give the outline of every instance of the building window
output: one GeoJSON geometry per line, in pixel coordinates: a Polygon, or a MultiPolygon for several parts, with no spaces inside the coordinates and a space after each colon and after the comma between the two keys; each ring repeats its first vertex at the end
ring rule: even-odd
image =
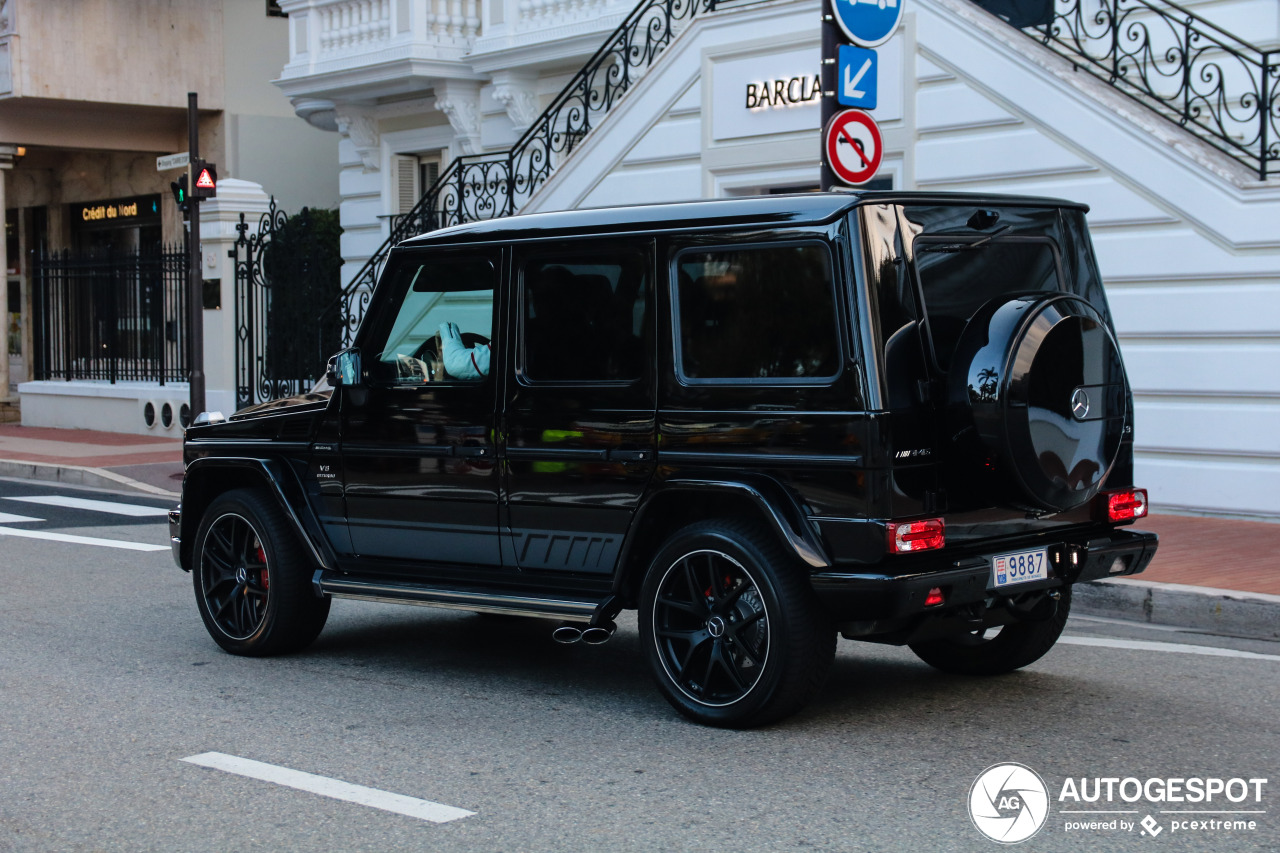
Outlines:
{"type": "Polygon", "coordinates": [[[423,159],[419,161],[420,184],[420,191],[423,195],[435,184],[439,177],[440,173],[440,160],[438,159],[423,159]]]}
{"type": "Polygon", "coordinates": [[[277,0],[265,0],[266,15],[269,17],[276,17],[287,18],[288,14],[282,10],[277,0]]]}

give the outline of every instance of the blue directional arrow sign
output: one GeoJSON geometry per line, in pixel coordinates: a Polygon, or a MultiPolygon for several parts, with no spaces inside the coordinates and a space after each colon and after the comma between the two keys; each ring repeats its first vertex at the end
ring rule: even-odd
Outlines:
{"type": "Polygon", "coordinates": [[[837,81],[837,99],[840,104],[867,110],[875,109],[877,102],[877,54],[875,50],[848,45],[840,45],[838,50],[837,81]]]}
{"type": "Polygon", "coordinates": [[[901,19],[905,0],[833,0],[833,6],[838,24],[848,37],[855,43],[864,47],[875,47],[887,41],[895,32],[901,19]]]}

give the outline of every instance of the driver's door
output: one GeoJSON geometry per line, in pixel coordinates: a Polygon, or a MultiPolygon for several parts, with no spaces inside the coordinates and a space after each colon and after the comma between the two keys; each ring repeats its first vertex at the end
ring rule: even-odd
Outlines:
{"type": "Polygon", "coordinates": [[[353,548],[363,569],[381,572],[429,574],[431,565],[493,567],[501,565],[498,516],[498,475],[494,442],[496,371],[488,371],[488,353],[480,351],[494,335],[501,254],[497,251],[427,251],[397,253],[379,289],[375,312],[357,338],[366,379],[361,388],[341,388],[342,451],[347,513],[353,548]],[[465,375],[451,375],[443,365],[467,363],[465,375]]]}

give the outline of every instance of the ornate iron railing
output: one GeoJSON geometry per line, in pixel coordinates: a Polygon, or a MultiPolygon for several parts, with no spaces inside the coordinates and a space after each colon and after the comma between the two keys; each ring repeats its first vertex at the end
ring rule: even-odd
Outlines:
{"type": "Polygon", "coordinates": [[[638,80],[686,25],[698,15],[712,11],[729,0],[642,0],[509,150],[456,158],[409,213],[392,218],[389,236],[356,274],[336,302],[325,309],[320,322],[337,315],[341,317],[344,343],[350,343],[368,304],[374,283],[391,248],[404,239],[446,226],[514,214],[525,203],[601,119],[638,80]]]}
{"type": "Polygon", "coordinates": [[[337,235],[306,230],[315,223],[315,213],[304,209],[291,218],[271,199],[268,211],[260,215],[254,230],[242,212],[236,228],[239,235],[231,250],[235,278],[234,299],[235,349],[234,355],[236,410],[268,400],[307,392],[323,373],[326,357],[339,347],[340,334],[333,315],[320,324],[299,322],[318,299],[331,298],[338,285],[337,235]],[[331,241],[332,249],[316,244],[331,241]]]}
{"type": "Polygon", "coordinates": [[[1264,51],[1190,11],[1167,0],[1051,0],[1028,16],[1027,5],[1010,4],[1007,0],[974,0],[1025,33],[1128,96],[1150,108],[1256,172],[1261,181],[1276,173],[1280,150],[1280,50],[1264,51]]]}

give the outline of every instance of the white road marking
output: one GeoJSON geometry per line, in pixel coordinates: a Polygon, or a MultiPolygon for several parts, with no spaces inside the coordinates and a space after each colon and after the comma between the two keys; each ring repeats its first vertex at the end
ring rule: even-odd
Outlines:
{"type": "Polygon", "coordinates": [[[185,762],[277,784],[335,799],[354,803],[437,823],[442,823],[472,816],[475,812],[412,797],[387,792],[287,768],[216,752],[209,752],[181,759],[185,762]]]}
{"type": "Polygon", "coordinates": [[[43,521],[43,519],[0,512],[0,524],[18,523],[27,522],[38,522],[43,521]]]}
{"type": "Polygon", "coordinates": [[[1280,656],[1229,649],[1195,645],[1098,637],[1074,636],[1061,636],[1057,642],[1065,644],[1142,651],[1191,654],[1261,660],[1280,661],[1280,656]]]}
{"type": "Polygon", "coordinates": [[[1157,624],[1105,617],[1085,616],[1071,613],[1070,622],[1091,622],[1101,624],[1114,625],[1157,632],[1206,635],[1212,635],[1212,631],[1200,629],[1157,624]]]}
{"type": "Polygon", "coordinates": [[[105,547],[137,551],[169,551],[171,546],[82,536],[45,531],[40,531],[6,527],[0,527],[0,536],[7,536],[105,547]]]}
{"type": "Polygon", "coordinates": [[[22,502],[107,513],[133,517],[159,517],[167,515],[167,509],[123,503],[95,500],[65,496],[52,495],[48,496],[10,496],[6,499],[22,502]]]}

